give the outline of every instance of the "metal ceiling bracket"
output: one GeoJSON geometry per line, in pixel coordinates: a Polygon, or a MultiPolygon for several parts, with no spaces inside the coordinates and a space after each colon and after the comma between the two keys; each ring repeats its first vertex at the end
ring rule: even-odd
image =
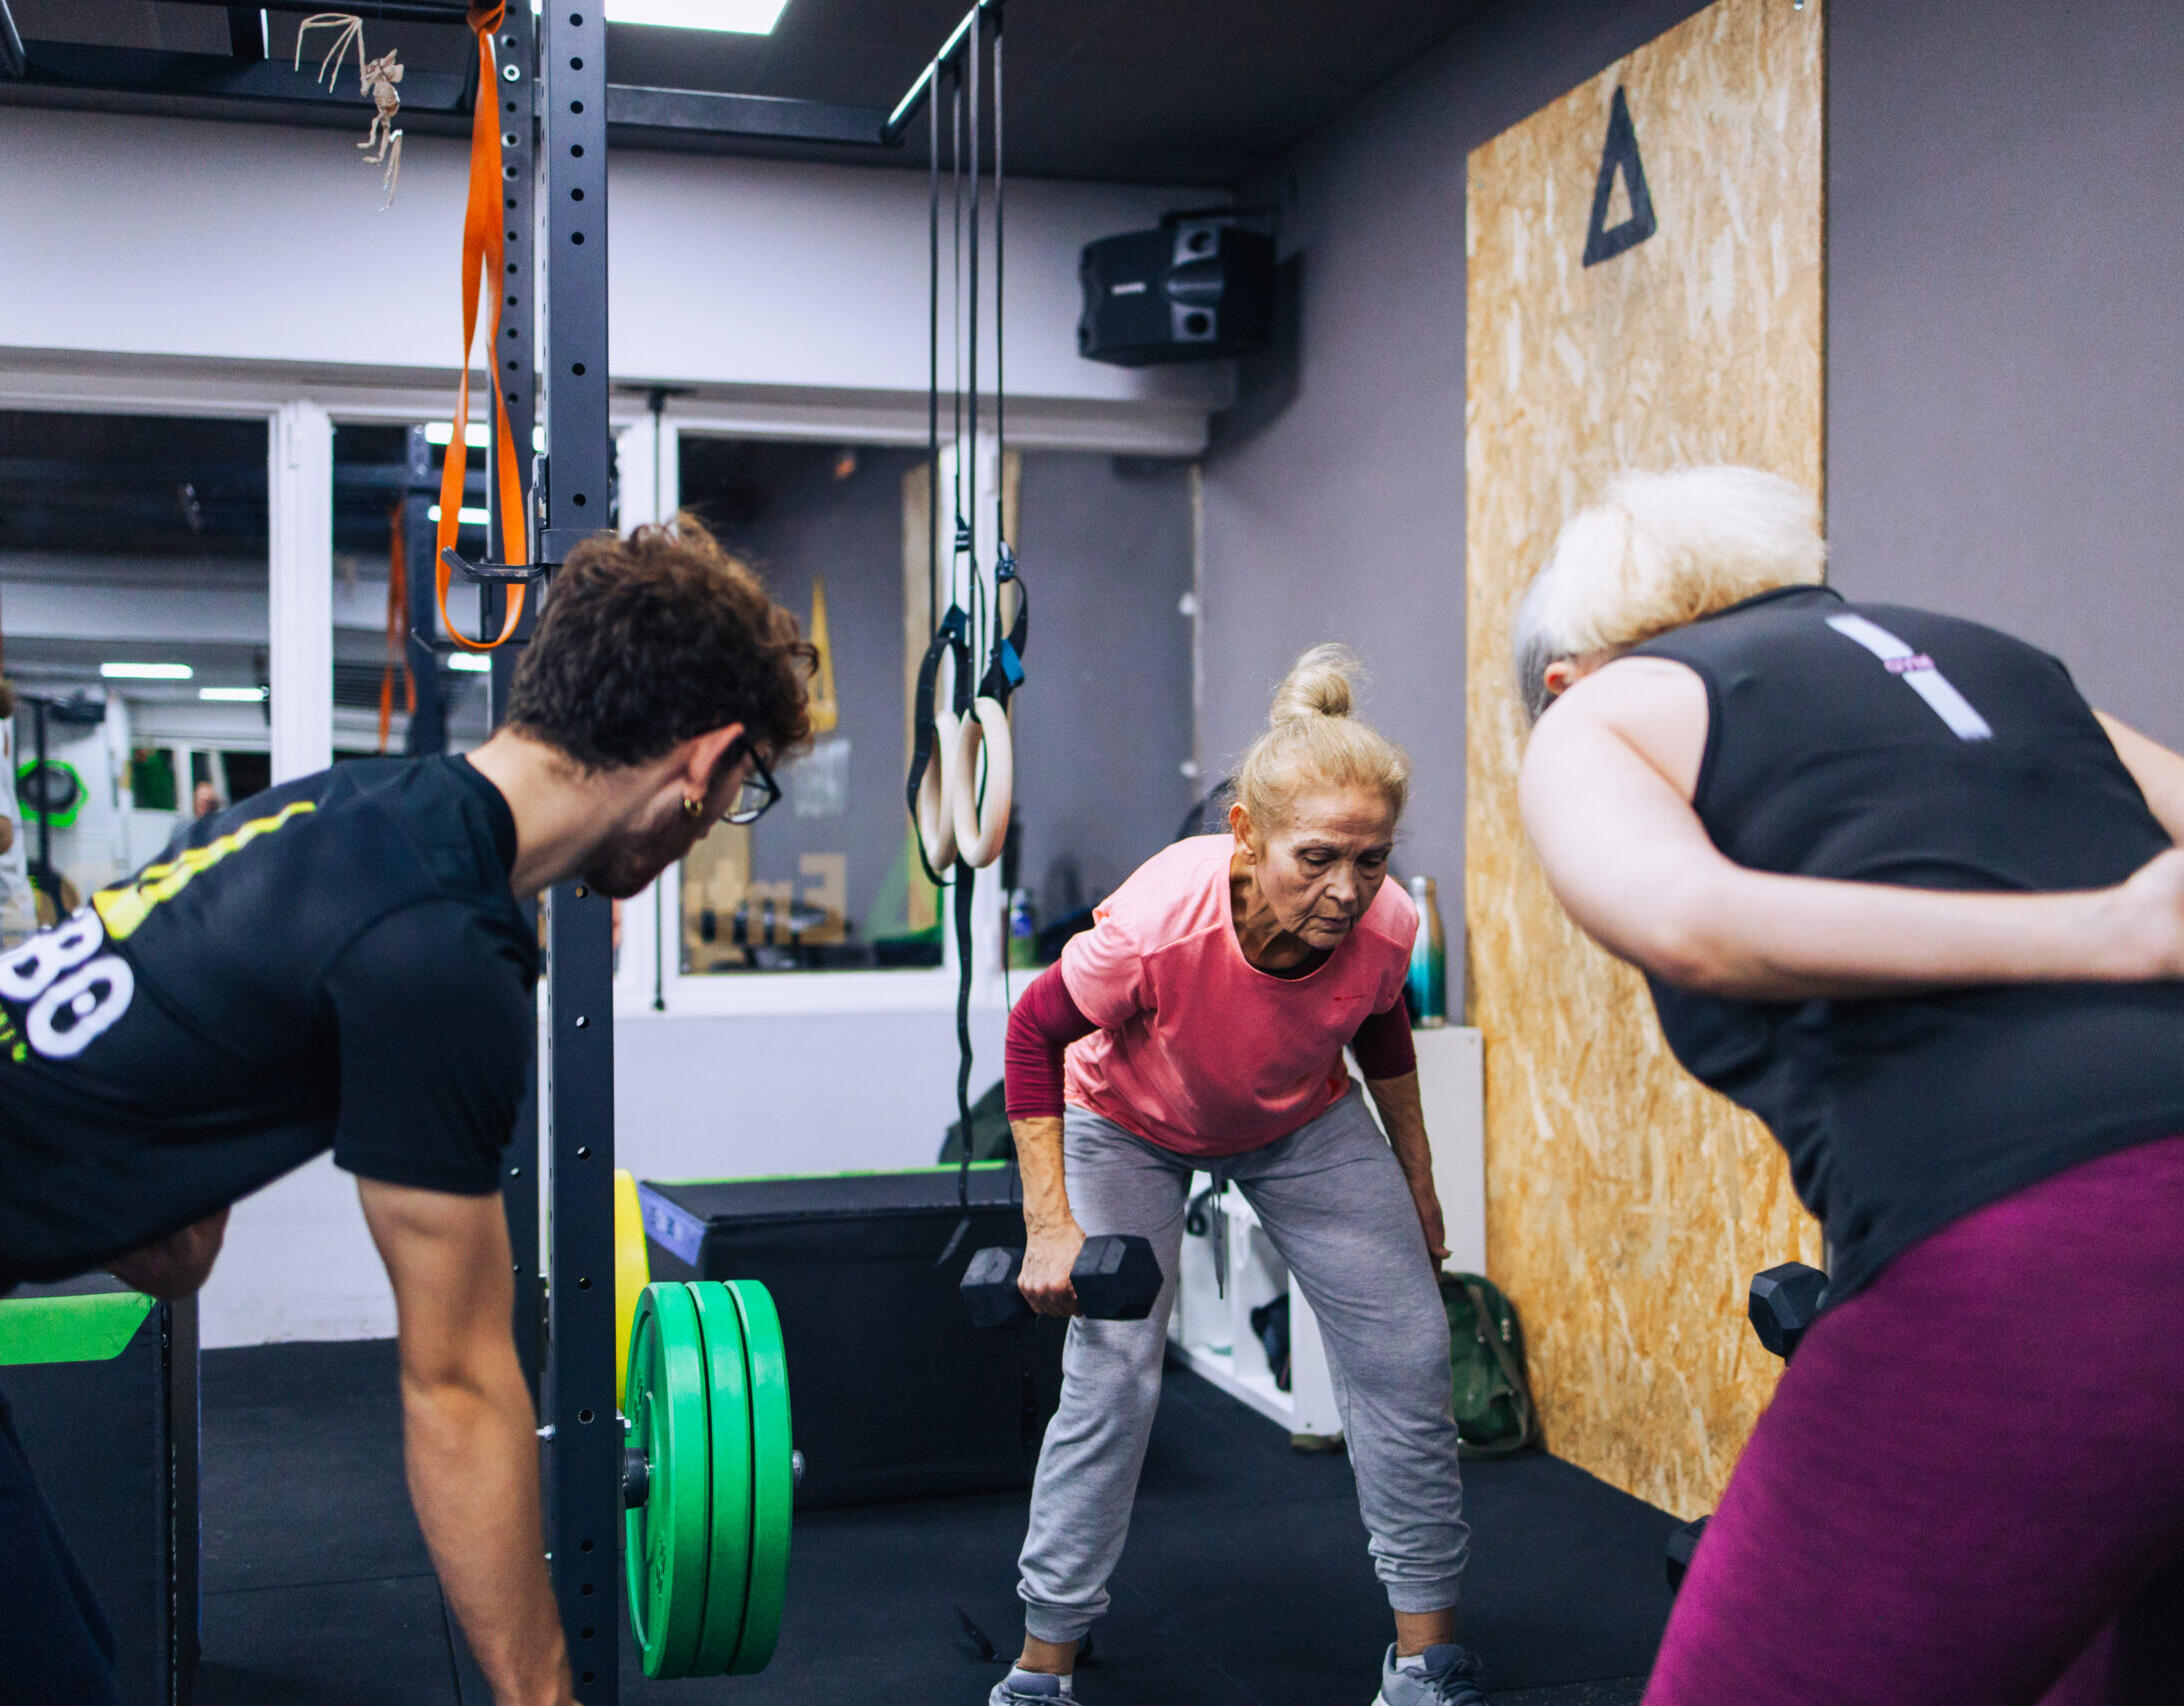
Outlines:
{"type": "Polygon", "coordinates": [[[975,18],[982,14],[990,14],[995,30],[999,29],[1003,0],[977,0],[934,57],[923,69],[889,116],[882,129],[882,140],[891,145],[900,141],[910,121],[920,109],[930,93],[936,72],[956,59],[963,51],[975,18]]]}
{"type": "Polygon", "coordinates": [[[0,76],[15,79],[23,78],[27,69],[27,60],[23,42],[12,16],[7,0],[0,0],[0,76]]]}
{"type": "Polygon", "coordinates": [[[886,146],[885,116],[879,109],[787,98],[610,84],[606,95],[610,126],[770,140],[872,146],[886,146]]]}

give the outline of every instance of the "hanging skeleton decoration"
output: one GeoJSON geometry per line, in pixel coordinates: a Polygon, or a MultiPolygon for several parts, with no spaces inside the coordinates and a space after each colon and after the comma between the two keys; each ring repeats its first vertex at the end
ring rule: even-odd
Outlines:
{"type": "Polygon", "coordinates": [[[393,124],[401,106],[396,86],[403,78],[403,68],[394,50],[369,61],[365,54],[362,17],[354,14],[331,12],[307,16],[298,27],[294,65],[298,71],[306,35],[315,27],[335,30],[334,44],[324,57],[317,77],[331,90],[338,80],[341,62],[353,43],[356,53],[361,91],[372,98],[376,110],[367,137],[358,147],[367,153],[368,163],[384,166],[382,212],[391,204],[399,178],[403,132],[393,124]]]}

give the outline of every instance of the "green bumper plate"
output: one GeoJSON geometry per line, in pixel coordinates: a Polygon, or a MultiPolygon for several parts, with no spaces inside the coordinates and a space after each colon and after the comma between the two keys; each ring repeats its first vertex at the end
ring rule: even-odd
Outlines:
{"type": "Polygon", "coordinates": [[[627,1513],[625,1565],[633,1629],[648,1679],[753,1673],[764,1668],[776,1648],[784,1603],[794,1485],[787,1376],[779,1318],[769,1295],[757,1281],[652,1284],[644,1289],[635,1313],[626,1378],[629,1442],[648,1459],[646,1501],[627,1513]]]}
{"type": "Polygon", "coordinates": [[[627,1381],[631,1442],[649,1462],[648,1498],[626,1514],[625,1557],[633,1630],[648,1678],[691,1675],[704,1621],[711,1521],[710,1446],[704,1349],[697,1309],[687,1286],[671,1283],[649,1285],[640,1299],[632,1329],[627,1381]]]}
{"type": "Polygon", "coordinates": [[[729,1673],[747,1676],[763,1669],[772,1657],[778,1639],[785,1595],[794,1490],[793,1457],[788,1381],[780,1320],[766,1287],[756,1281],[734,1281],[727,1284],[741,1318],[749,1375],[753,1484],[748,1593],[741,1640],[729,1673]]]}
{"type": "Polygon", "coordinates": [[[707,1677],[728,1673],[742,1638],[749,1581],[752,1498],[752,1453],[750,1384],[741,1318],[727,1287],[715,1281],[690,1284],[703,1339],[707,1374],[712,1498],[709,1529],[710,1557],[701,1634],[691,1674],[707,1677]]]}

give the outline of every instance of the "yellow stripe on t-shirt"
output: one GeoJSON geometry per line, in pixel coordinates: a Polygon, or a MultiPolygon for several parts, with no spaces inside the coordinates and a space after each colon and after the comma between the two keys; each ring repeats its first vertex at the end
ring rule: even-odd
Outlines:
{"type": "Polygon", "coordinates": [[[117,941],[132,935],[154,908],[179,893],[199,874],[215,866],[252,841],[276,831],[298,816],[315,810],[314,801],[294,801],[271,816],[250,820],[232,831],[200,847],[186,848],[177,859],[147,866],[132,882],[95,893],[92,902],[105,926],[108,937],[117,941]]]}

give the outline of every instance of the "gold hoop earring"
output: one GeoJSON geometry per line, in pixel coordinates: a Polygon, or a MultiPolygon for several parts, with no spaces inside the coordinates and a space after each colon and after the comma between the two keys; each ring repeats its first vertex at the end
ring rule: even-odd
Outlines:
{"type": "Polygon", "coordinates": [[[704,807],[701,799],[685,795],[682,800],[682,808],[686,817],[695,820],[702,816],[704,807]]]}

